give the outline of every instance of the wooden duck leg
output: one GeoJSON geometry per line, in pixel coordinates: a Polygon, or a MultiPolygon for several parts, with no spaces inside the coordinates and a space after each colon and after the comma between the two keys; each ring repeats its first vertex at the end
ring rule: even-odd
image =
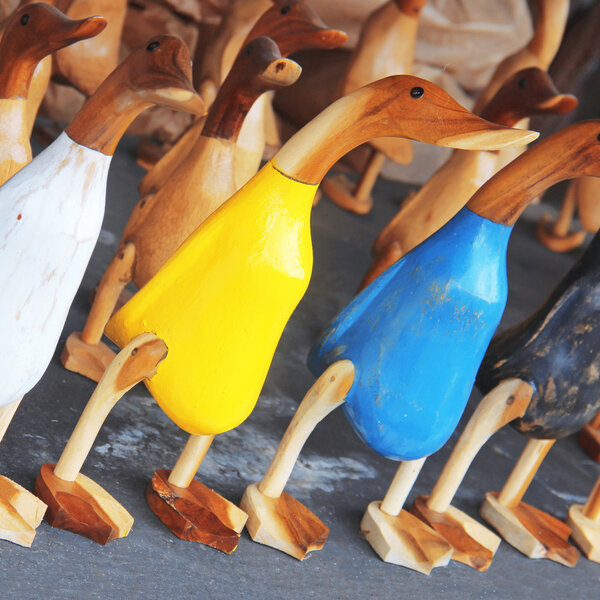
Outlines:
{"type": "Polygon", "coordinates": [[[324,417],[344,402],[354,380],[354,367],[351,361],[343,360],[335,363],[325,370],[305,396],[288,427],[273,459],[262,481],[252,484],[246,488],[240,506],[248,515],[247,529],[253,540],[280,550],[300,560],[304,559],[308,552],[322,549],[330,530],[316,516],[297,500],[283,491],[300,452],[309,435],[324,417]]]}
{"type": "Polygon", "coordinates": [[[172,471],[160,470],[155,472],[146,491],[146,499],[154,514],[176,535],[184,540],[200,542],[229,554],[237,548],[240,534],[247,520],[247,514],[232,503],[194,479],[194,477],[214,439],[215,435],[191,435],[172,471]]]}
{"type": "Polygon", "coordinates": [[[434,567],[447,565],[452,555],[452,546],[440,535],[416,517],[402,509],[426,458],[401,462],[383,501],[374,501],[369,504],[361,522],[361,532],[382,560],[413,569],[428,575],[434,567]]]}
{"type": "Polygon", "coordinates": [[[321,185],[322,191],[335,203],[347,210],[360,214],[367,214],[371,210],[373,202],[371,192],[374,186],[385,161],[385,155],[373,148],[370,157],[362,173],[358,183],[355,186],[345,175],[341,174],[324,179],[321,185]]]}
{"type": "Polygon", "coordinates": [[[568,517],[567,522],[572,529],[572,538],[583,551],[587,558],[596,562],[600,562],[600,477],[597,481],[584,506],[578,505],[571,506],[568,517]]]}
{"type": "Polygon", "coordinates": [[[576,190],[576,180],[570,183],[558,217],[554,223],[549,215],[543,215],[536,227],[536,234],[540,242],[554,252],[568,252],[581,246],[585,240],[586,232],[582,231],[570,232],[570,228],[574,217],[577,201],[576,190]]]}
{"type": "Polygon", "coordinates": [[[127,536],[133,523],[133,518],[112,496],[92,480],[80,473],[81,468],[90,451],[100,429],[107,416],[116,403],[132,386],[154,374],[158,365],[166,356],[167,348],[164,342],[154,334],[146,333],[138,336],[123,348],[106,370],[84,410],[57,464],[46,463],[42,467],[35,483],[35,493],[48,504],[47,520],[52,526],[70,531],[91,539],[103,545],[116,538],[127,536]]]}
{"type": "Polygon", "coordinates": [[[133,243],[123,245],[122,251],[116,254],[107,269],[98,287],[98,291],[94,299],[90,313],[82,332],[73,332],[68,338],[61,354],[61,361],[65,368],[85,376],[98,382],[108,366],[114,359],[115,353],[105,344],[101,340],[105,326],[116,306],[119,296],[125,287],[132,279],[132,272],[135,255],[135,247],[133,243]]]}
{"type": "Polygon", "coordinates": [[[600,411],[591,422],[586,425],[579,433],[578,440],[581,445],[591,458],[600,463],[600,411]]]}
{"type": "Polygon", "coordinates": [[[482,399],[469,421],[434,487],[430,496],[420,496],[415,499],[412,512],[444,537],[453,547],[453,559],[468,565],[481,571],[487,571],[501,539],[465,513],[450,505],[454,497],[476,455],[489,437],[509,422],[523,415],[529,404],[533,390],[531,386],[519,379],[509,379],[502,382],[482,399]]]}
{"type": "Polygon", "coordinates": [[[530,439],[500,494],[488,491],[480,510],[482,517],[499,532],[502,538],[530,558],[547,558],[568,566],[574,566],[579,558],[579,552],[567,542],[571,531],[566,524],[536,508],[521,501],[539,467],[555,440],[544,440],[530,439]]]}
{"type": "MultiPolygon", "coordinates": [[[[25,547],[30,547],[35,536],[36,530],[42,520],[47,507],[42,501],[18,484],[6,477],[0,475],[0,539],[6,540],[25,547]]],[[[21,399],[0,409],[0,441],[1,441],[21,401],[21,399]]]]}

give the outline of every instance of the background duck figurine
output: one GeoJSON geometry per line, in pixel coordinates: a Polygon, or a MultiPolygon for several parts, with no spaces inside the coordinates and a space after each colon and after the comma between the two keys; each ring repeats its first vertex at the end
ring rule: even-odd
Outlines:
{"type": "Polygon", "coordinates": [[[31,161],[32,156],[30,140],[31,131],[29,97],[30,87],[34,74],[41,61],[55,51],[100,33],[107,23],[103,18],[93,18],[73,21],[48,3],[25,4],[7,19],[0,44],[0,185],[6,181],[27,163],[31,161]]]}
{"type": "MultiPolygon", "coordinates": [[[[455,150],[448,159],[432,176],[415,195],[405,201],[398,212],[379,234],[373,245],[372,251],[375,257],[361,285],[361,289],[368,284],[391,264],[407,253],[448,222],[468,201],[475,192],[503,165],[498,162],[498,153],[482,151],[478,152],[455,150]]],[[[574,96],[559,93],[549,76],[536,66],[518,71],[509,77],[481,113],[482,118],[507,126],[514,126],[522,119],[536,114],[563,113],[574,109],[578,103],[574,96]]]]}
{"type": "MultiPolygon", "coordinates": [[[[368,540],[382,559],[426,572],[449,559],[450,547],[440,536],[434,544],[430,528],[422,532],[408,513],[401,509],[427,456],[440,448],[449,439],[462,414],[483,356],[503,313],[507,292],[505,254],[512,227],[529,201],[542,190],[560,180],[576,176],[600,174],[600,121],[576,125],[540,143],[491,178],[449,223],[393,265],[352,300],[321,334],[308,359],[309,368],[321,377],[316,384],[329,389],[336,386],[326,368],[346,360],[345,370],[355,375],[347,394],[323,394],[323,399],[307,397],[308,406],[298,409],[262,482],[248,487],[240,506],[249,514],[248,529],[254,540],[274,546],[296,556],[303,555],[298,544],[290,543],[292,527],[301,527],[293,515],[301,514],[299,521],[317,518],[295,502],[294,514],[285,511],[290,499],[278,500],[306,436],[323,417],[341,403],[357,434],[374,450],[388,458],[403,461],[382,503],[372,501],[360,525],[368,540]]],[[[484,537],[477,542],[491,545],[490,533],[479,525],[484,537]]]]}
{"type": "MultiPolygon", "coordinates": [[[[5,430],[20,400],[40,379],[52,356],[71,304],[99,234],[104,211],[106,179],[111,158],[117,143],[132,119],[145,108],[156,102],[200,113],[204,106],[190,84],[191,69],[189,54],[182,42],[170,36],[160,36],[130,55],[89,100],[57,140],[0,188],[0,280],[2,284],[0,295],[0,328],[3,338],[0,353],[0,376],[3,382],[0,392],[1,421],[5,430]]],[[[104,25],[102,17],[94,17],[81,26],[98,32],[104,25]]]]}
{"type": "MultiPolygon", "coordinates": [[[[337,101],[288,141],[272,160],[246,185],[216,211],[184,242],[152,279],[109,320],[105,333],[123,349],[114,361],[125,361],[140,336],[152,336],[168,349],[168,356],[160,363],[155,375],[149,376],[147,363],[136,372],[129,370],[126,382],[147,378],[146,385],[165,413],[187,432],[194,434],[176,468],[179,483],[173,483],[167,472],[162,497],[169,499],[170,521],[174,526],[201,528],[203,520],[211,527],[202,541],[212,544],[217,530],[221,539],[229,537],[229,551],[235,546],[246,515],[206,488],[196,497],[197,486],[182,487],[183,472],[190,483],[215,435],[240,425],[254,408],[285,324],[307,288],[312,268],[310,213],[316,187],[331,165],[354,146],[381,135],[399,135],[454,147],[497,147],[529,140],[533,134],[493,125],[469,113],[433,84],[412,76],[398,76],[380,80],[337,101]]],[[[108,411],[127,388],[111,365],[98,385],[58,464],[60,473],[47,464],[41,470],[36,488],[49,505],[49,520],[92,537],[89,515],[74,527],[76,516],[53,490],[64,490],[64,484],[85,503],[90,498],[76,489],[80,469],[108,411]],[[64,464],[70,465],[65,478],[64,464]]],[[[214,543],[227,551],[226,542],[214,543]]]]}
{"type": "Polygon", "coordinates": [[[236,140],[245,117],[255,100],[266,91],[295,83],[301,72],[300,66],[288,59],[283,59],[275,42],[266,37],[258,37],[249,42],[240,53],[212,105],[202,131],[188,155],[175,169],[157,192],[143,197],[134,208],[123,233],[120,246],[100,283],[86,324],[81,334],[74,331],[67,340],[60,359],[66,368],[98,381],[116,354],[101,341],[105,325],[113,311],[123,289],[132,280],[139,289],[146,284],[173,253],[201,223],[238,189],[234,181],[236,140]]]}

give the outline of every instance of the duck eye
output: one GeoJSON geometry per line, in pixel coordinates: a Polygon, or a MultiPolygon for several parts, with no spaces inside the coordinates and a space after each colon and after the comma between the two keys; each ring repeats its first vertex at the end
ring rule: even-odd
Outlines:
{"type": "Polygon", "coordinates": [[[30,18],[29,14],[23,14],[21,17],[20,22],[23,26],[27,25],[30,19],[30,18]]]}
{"type": "Polygon", "coordinates": [[[286,15],[290,10],[291,9],[290,5],[286,5],[281,9],[281,13],[282,15],[286,15]]]}
{"type": "Polygon", "coordinates": [[[146,50],[151,52],[160,47],[160,42],[156,41],[152,41],[146,48],[146,50]]]}
{"type": "Polygon", "coordinates": [[[518,87],[521,89],[525,88],[527,84],[527,79],[523,78],[518,81],[518,87]]]}
{"type": "Polygon", "coordinates": [[[410,93],[411,97],[415,98],[419,98],[423,96],[424,94],[424,89],[421,87],[415,87],[411,89],[410,93]]]}

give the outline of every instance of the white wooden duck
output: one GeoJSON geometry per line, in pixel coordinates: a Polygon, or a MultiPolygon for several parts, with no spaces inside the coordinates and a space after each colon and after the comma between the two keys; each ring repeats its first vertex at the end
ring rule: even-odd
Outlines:
{"type": "MultiPolygon", "coordinates": [[[[190,83],[191,63],[188,51],[181,41],[170,36],[159,36],[135,51],[109,76],[56,141],[0,188],[0,330],[2,334],[2,346],[0,350],[0,408],[0,422],[6,427],[20,400],[40,379],[52,356],[70,306],[98,237],[103,216],[107,173],[117,143],[131,121],[145,108],[158,103],[200,114],[204,111],[204,105],[190,83]]],[[[10,497],[0,496],[0,510],[9,512],[10,497]]],[[[8,528],[0,512],[0,530],[8,528]]]]}

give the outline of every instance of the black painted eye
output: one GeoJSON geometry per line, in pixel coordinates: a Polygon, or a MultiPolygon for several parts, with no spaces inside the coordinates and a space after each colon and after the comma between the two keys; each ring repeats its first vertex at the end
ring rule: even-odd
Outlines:
{"type": "Polygon", "coordinates": [[[411,89],[410,93],[411,97],[415,98],[419,98],[423,96],[424,94],[424,89],[421,87],[415,87],[411,89]]]}
{"type": "Polygon", "coordinates": [[[281,14],[284,15],[288,13],[291,9],[291,6],[289,5],[285,5],[281,10],[281,14]]]}
{"type": "Polygon", "coordinates": [[[525,88],[527,84],[527,79],[525,78],[523,78],[518,81],[518,87],[521,89],[525,88]]]}
{"type": "Polygon", "coordinates": [[[23,14],[21,17],[20,22],[23,26],[27,25],[30,19],[30,18],[29,14],[23,14]]]}
{"type": "Polygon", "coordinates": [[[146,48],[147,51],[153,51],[158,48],[160,47],[160,42],[156,41],[154,41],[149,44],[148,45],[146,48]]]}

